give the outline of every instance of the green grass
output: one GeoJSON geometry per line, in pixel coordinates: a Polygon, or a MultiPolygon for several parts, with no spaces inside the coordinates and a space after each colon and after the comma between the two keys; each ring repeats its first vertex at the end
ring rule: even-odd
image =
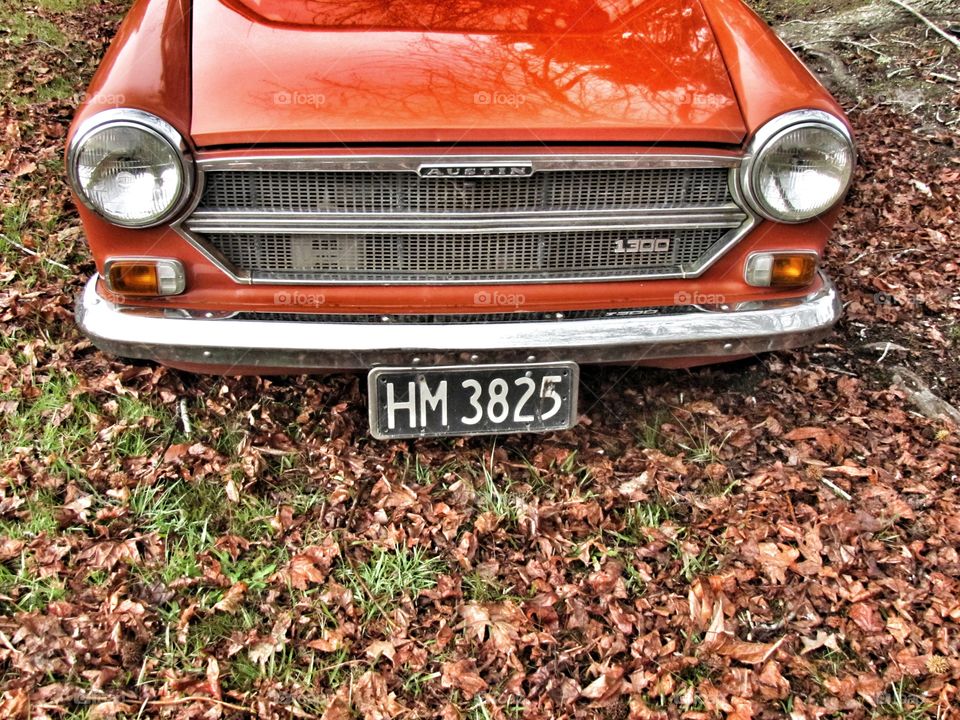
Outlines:
{"type": "Polygon", "coordinates": [[[949,338],[951,343],[955,346],[960,345],[960,323],[954,323],[948,328],[947,334],[949,338]]]}
{"type": "Polygon", "coordinates": [[[67,43],[67,37],[55,23],[41,16],[41,13],[62,16],[95,4],[99,0],[36,0],[28,6],[16,0],[0,0],[0,10],[3,14],[5,29],[15,44],[22,44],[32,38],[59,48],[64,47],[67,43]]]}
{"type": "Polygon", "coordinates": [[[228,553],[216,551],[212,553],[220,560],[222,573],[234,584],[242,582],[246,584],[248,595],[260,593],[267,588],[269,578],[283,566],[288,559],[287,550],[281,546],[272,548],[264,547],[255,548],[239,556],[235,561],[228,553]]]}
{"type": "MultiPolygon", "coordinates": [[[[239,653],[228,667],[224,683],[226,687],[245,692],[253,691],[259,683],[264,680],[280,683],[287,689],[306,689],[315,691],[305,698],[299,693],[301,700],[301,709],[316,713],[322,712],[322,694],[315,690],[329,680],[331,662],[318,662],[318,655],[313,652],[302,652],[291,644],[287,644],[262,664],[252,661],[246,653],[239,653]]],[[[337,686],[343,681],[338,679],[337,686]]]]}
{"type": "Polygon", "coordinates": [[[22,389],[16,388],[0,396],[0,400],[19,402],[16,411],[0,418],[0,451],[9,456],[14,448],[34,448],[35,452],[45,459],[52,473],[74,480],[82,479],[86,475],[81,463],[84,451],[95,438],[97,418],[99,409],[90,396],[80,390],[77,378],[71,373],[63,372],[37,378],[39,394],[35,397],[24,397],[22,389]]]}
{"type": "Polygon", "coordinates": [[[403,456],[403,471],[404,481],[412,475],[417,485],[425,486],[432,486],[441,481],[445,474],[453,468],[450,464],[444,464],[436,468],[427,462],[423,461],[419,453],[407,454],[403,456]]]}
{"type": "Polygon", "coordinates": [[[649,537],[648,529],[658,528],[672,519],[671,509],[664,501],[655,500],[636,504],[627,510],[624,517],[624,534],[629,537],[639,541],[649,537]]]}
{"type": "MultiPolygon", "coordinates": [[[[32,39],[58,47],[63,47],[67,42],[67,38],[61,30],[52,22],[42,17],[31,7],[25,7],[20,3],[9,0],[3,0],[0,4],[0,9],[4,17],[4,27],[15,44],[22,44],[32,39]]],[[[57,2],[47,0],[39,4],[45,10],[57,11],[56,5],[65,6],[71,4],[63,1],[57,2]]],[[[63,7],[63,11],[71,8],[63,7]]]]}
{"type": "Polygon", "coordinates": [[[489,512],[494,514],[500,521],[512,526],[519,522],[521,511],[520,497],[511,491],[512,483],[507,477],[498,482],[488,469],[484,468],[482,484],[477,489],[477,507],[479,512],[484,513],[489,512]]]}
{"type": "Polygon", "coordinates": [[[29,612],[43,610],[52,602],[63,599],[67,595],[63,584],[59,579],[48,577],[40,577],[29,565],[26,553],[22,553],[13,570],[6,564],[0,564],[0,607],[6,611],[29,612]]]}
{"type": "Polygon", "coordinates": [[[693,581],[696,577],[718,570],[720,566],[720,560],[716,553],[719,548],[717,542],[710,540],[700,552],[694,555],[685,550],[679,536],[671,544],[674,555],[680,562],[680,573],[688,583],[693,581]]]}
{"type": "MultiPolygon", "coordinates": [[[[18,270],[11,281],[27,288],[33,288],[44,279],[70,280],[73,274],[68,266],[81,262],[89,255],[79,234],[69,229],[62,230],[63,219],[59,210],[40,204],[35,206],[24,200],[11,202],[3,208],[0,235],[0,261],[18,270]],[[30,253],[23,251],[24,246],[38,256],[52,262],[25,265],[23,261],[30,258],[30,253]]],[[[57,159],[40,163],[37,172],[61,178],[63,174],[61,160],[57,159]],[[51,172],[50,165],[57,168],[51,172]]],[[[30,175],[13,180],[10,185],[17,195],[27,195],[30,191],[30,175]]]]}
{"type": "MultiPolygon", "coordinates": [[[[244,582],[246,590],[234,612],[214,609],[230,588],[199,583],[188,595],[197,606],[184,638],[178,628],[184,609],[182,592],[168,603],[160,603],[156,608],[160,621],[160,631],[148,650],[148,656],[155,658],[162,667],[194,667],[218,646],[232,637],[256,629],[264,635],[270,630],[261,626],[264,622],[261,605],[270,579],[289,560],[286,546],[269,542],[269,520],[274,511],[265,499],[243,495],[238,505],[228,502],[222,485],[211,481],[180,481],[169,484],[137,487],[131,494],[128,507],[129,519],[141,532],[156,533],[164,540],[164,557],[160,561],[132,568],[132,572],[146,586],[165,588],[175,582],[203,577],[203,559],[205,555],[218,561],[220,570],[231,586],[244,582]],[[215,546],[216,539],[226,534],[237,534],[251,541],[251,546],[234,557],[215,546]]],[[[229,666],[242,675],[245,671],[242,660],[229,666]]],[[[225,683],[228,679],[228,668],[222,668],[225,683]]]]}
{"type": "Polygon", "coordinates": [[[647,449],[656,450],[662,448],[661,427],[664,421],[664,413],[657,411],[648,416],[644,417],[636,434],[637,441],[640,446],[647,449]]]}
{"type": "Polygon", "coordinates": [[[689,460],[696,463],[706,465],[720,462],[720,454],[731,433],[729,433],[717,442],[713,432],[705,422],[696,423],[692,429],[677,420],[687,437],[686,442],[678,442],[679,447],[685,451],[689,460]]]}
{"type": "Polygon", "coordinates": [[[467,600],[483,603],[488,602],[498,602],[511,599],[515,600],[521,597],[512,591],[513,587],[505,587],[494,578],[489,578],[475,571],[463,576],[462,581],[464,596],[467,600]]]}
{"type": "Polygon", "coordinates": [[[441,677],[441,673],[437,672],[428,672],[420,670],[411,671],[402,681],[402,687],[404,694],[415,699],[418,699],[423,696],[429,684],[441,677]]]}
{"type": "Polygon", "coordinates": [[[226,507],[226,495],[222,486],[206,480],[193,482],[179,480],[171,483],[138,486],[132,491],[129,502],[129,509],[132,521],[142,528],[173,539],[183,539],[203,533],[212,518],[219,518],[226,507]]]}
{"type": "Polygon", "coordinates": [[[177,481],[152,486],[142,485],[134,489],[130,496],[129,507],[131,519],[141,526],[165,536],[181,539],[191,535],[217,536],[226,533],[239,535],[254,541],[271,535],[270,521],[277,508],[263,496],[252,494],[242,494],[238,503],[229,503],[223,484],[211,480],[177,481]]]}
{"type": "Polygon", "coordinates": [[[59,529],[59,524],[57,520],[57,512],[60,504],[50,491],[40,491],[28,498],[17,514],[17,519],[0,519],[0,536],[18,540],[28,541],[42,535],[53,536],[59,529]]]}
{"type": "Polygon", "coordinates": [[[169,484],[137,487],[131,494],[129,504],[130,520],[146,532],[157,532],[165,541],[166,555],[165,562],[156,567],[137,568],[146,581],[170,582],[181,577],[198,577],[200,570],[197,555],[209,550],[221,563],[221,571],[234,582],[245,581],[252,590],[265,587],[267,577],[278,569],[288,556],[284,547],[267,543],[255,546],[235,560],[225,553],[213,550],[213,542],[223,534],[238,535],[254,543],[268,539],[272,532],[269,522],[276,509],[259,495],[243,494],[238,504],[228,502],[223,485],[210,481],[189,482],[181,480],[169,484]]]}
{"type": "Polygon", "coordinates": [[[892,683],[871,715],[872,719],[921,720],[930,717],[933,705],[925,700],[915,692],[914,683],[902,679],[898,682],[892,683]]]}
{"type": "Polygon", "coordinates": [[[165,444],[168,439],[173,440],[173,432],[177,427],[177,421],[168,409],[156,407],[135,397],[129,396],[122,396],[117,399],[117,419],[120,429],[113,438],[112,451],[115,457],[119,459],[148,456],[165,444]]]}
{"type": "Polygon", "coordinates": [[[7,238],[19,241],[23,232],[27,227],[30,221],[30,207],[24,202],[16,204],[11,204],[3,208],[2,221],[2,231],[5,238],[0,238],[0,242],[4,242],[3,253],[5,254],[14,248],[5,242],[7,238]]]}
{"type": "Polygon", "coordinates": [[[339,579],[352,589],[366,620],[371,620],[394,607],[401,598],[407,597],[414,601],[422,591],[436,587],[437,577],[447,568],[443,560],[419,546],[412,548],[399,546],[389,549],[375,547],[368,559],[352,568],[348,565],[341,565],[337,573],[339,579]]]}
{"type": "Polygon", "coordinates": [[[523,705],[515,700],[508,700],[504,701],[487,695],[479,694],[474,697],[470,703],[462,712],[462,717],[466,720],[493,720],[499,717],[503,717],[511,719],[523,717],[523,705]]]}

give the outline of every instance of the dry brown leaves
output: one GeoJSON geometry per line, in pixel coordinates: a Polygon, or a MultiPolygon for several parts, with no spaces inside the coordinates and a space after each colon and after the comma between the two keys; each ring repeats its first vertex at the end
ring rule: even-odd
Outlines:
{"type": "MultiPolygon", "coordinates": [[[[23,391],[16,400],[0,400],[0,423],[39,396],[50,377],[68,370],[80,379],[74,396],[45,421],[62,428],[89,412],[96,436],[66,459],[79,473],[33,447],[14,447],[0,463],[0,521],[35,526],[39,497],[50,498],[57,512],[39,534],[0,537],[0,560],[7,575],[0,598],[0,717],[58,717],[89,707],[89,716],[323,718],[755,718],[883,717],[898,697],[941,717],[956,716],[960,661],[960,510],[956,480],[960,447],[956,428],[915,416],[869,345],[889,342],[945,398],[957,403],[956,324],[960,239],[956,228],[960,151],[954,134],[912,131],[908,120],[880,110],[853,115],[862,147],[862,169],[827,259],[849,305],[838,337],[807,351],[689,372],[584,369],[582,426],[553,436],[383,444],[367,438],[361,379],[355,376],[273,379],[204,378],[116,361],[91,350],[71,326],[71,296],[90,266],[78,260],[75,280],[55,279],[29,255],[2,267],[0,389],[23,391]],[[196,572],[161,579],[175,536],[162,537],[130,509],[135,491],[219,487],[223,500],[199,520],[207,543],[196,551],[196,572]],[[367,604],[351,574],[376,548],[417,547],[444,564],[428,590],[367,604]],[[196,430],[191,438],[165,434],[143,455],[116,460],[112,449],[124,432],[115,409],[120,397],[135,397],[176,417],[179,400],[187,400],[196,430]],[[251,501],[258,502],[256,522],[232,522],[251,501]],[[635,520],[636,508],[665,510],[651,522],[635,520]],[[710,452],[690,453],[696,439],[710,452]],[[839,498],[826,479],[853,498],[839,498]]],[[[57,155],[70,110],[62,103],[36,103],[4,114],[4,173],[37,182],[1,190],[5,204],[24,200],[41,218],[63,204],[62,182],[39,159],[57,155]]],[[[91,8],[63,19],[98,53],[113,21],[91,8]]],[[[83,75],[55,52],[34,44],[21,62],[83,75]]],[[[53,231],[80,243],[70,214],[53,231]]],[[[26,235],[32,248],[46,243],[38,221],[26,235]]]]}

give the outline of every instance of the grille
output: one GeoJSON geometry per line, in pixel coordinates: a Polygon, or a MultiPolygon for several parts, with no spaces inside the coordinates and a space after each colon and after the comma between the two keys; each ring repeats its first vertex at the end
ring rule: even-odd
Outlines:
{"type": "Polygon", "coordinates": [[[424,178],[410,169],[410,158],[403,167],[357,171],[356,167],[301,169],[309,163],[244,163],[244,169],[204,168],[205,186],[196,210],[184,224],[187,236],[239,281],[302,284],[437,284],[639,279],[696,276],[740,237],[753,221],[730,193],[730,159],[691,165],[689,158],[657,167],[632,167],[637,159],[629,156],[569,156],[525,177],[424,178]]]}
{"type": "Polygon", "coordinates": [[[242,312],[231,317],[236,320],[338,324],[425,324],[429,325],[446,324],[470,324],[544,322],[559,322],[608,318],[622,318],[690,314],[698,310],[692,306],[657,306],[651,307],[608,310],[576,310],[545,312],[517,312],[437,314],[401,314],[397,315],[296,313],[242,312]]]}
{"type": "Polygon", "coordinates": [[[492,234],[376,234],[354,235],[243,234],[212,233],[206,237],[233,266],[254,270],[258,278],[280,280],[310,280],[320,276],[334,276],[344,281],[404,282],[412,278],[422,282],[477,281],[518,281],[545,277],[558,278],[622,275],[641,276],[666,270],[678,273],[704,255],[728,232],[720,227],[667,230],[496,233],[492,234]],[[650,244],[669,239],[668,250],[664,252],[617,252],[634,244],[650,244]]]}
{"type": "Polygon", "coordinates": [[[243,171],[208,172],[200,208],[221,211],[265,211],[269,212],[379,214],[406,213],[583,211],[652,208],[664,209],[719,206],[731,201],[728,186],[728,169],[720,167],[623,170],[586,170],[543,172],[530,177],[517,178],[475,179],[422,178],[412,173],[243,171]]]}

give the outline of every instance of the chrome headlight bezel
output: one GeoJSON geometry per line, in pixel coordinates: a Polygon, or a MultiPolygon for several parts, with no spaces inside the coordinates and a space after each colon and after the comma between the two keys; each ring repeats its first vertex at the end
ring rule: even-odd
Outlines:
{"type": "Polygon", "coordinates": [[[785,224],[800,224],[811,221],[836,207],[846,195],[852,182],[856,164],[856,151],[853,138],[847,126],[836,116],[821,110],[796,110],[776,117],[762,126],[751,139],[742,163],[740,176],[741,190],[751,209],[766,219],[785,224]],[[778,142],[794,130],[813,127],[830,132],[848,146],[850,155],[848,178],[840,190],[827,206],[815,213],[798,217],[785,216],[779,213],[766,202],[760,189],[758,169],[767,155],[776,147],[778,142]]]}
{"type": "Polygon", "coordinates": [[[67,154],[67,174],[71,186],[83,205],[110,223],[121,227],[144,229],[169,223],[181,215],[193,196],[196,180],[196,170],[192,154],[182,135],[172,125],[155,115],[138,109],[117,108],[101,112],[84,121],[78,128],[70,143],[67,154]],[[81,152],[85,144],[98,133],[108,129],[122,127],[131,128],[152,136],[169,145],[176,162],[176,168],[179,179],[179,188],[174,200],[160,213],[138,220],[124,219],[111,214],[91,200],[80,181],[78,164],[81,152]]]}

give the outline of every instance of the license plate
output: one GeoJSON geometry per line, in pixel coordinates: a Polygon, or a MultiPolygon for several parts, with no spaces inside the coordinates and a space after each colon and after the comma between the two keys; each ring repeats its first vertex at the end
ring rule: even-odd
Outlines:
{"type": "Polygon", "coordinates": [[[371,434],[380,439],[452,436],[551,431],[573,427],[577,418],[578,367],[574,362],[519,365],[459,366],[423,368],[377,368],[371,371],[368,379],[370,400],[369,410],[371,434]]]}

